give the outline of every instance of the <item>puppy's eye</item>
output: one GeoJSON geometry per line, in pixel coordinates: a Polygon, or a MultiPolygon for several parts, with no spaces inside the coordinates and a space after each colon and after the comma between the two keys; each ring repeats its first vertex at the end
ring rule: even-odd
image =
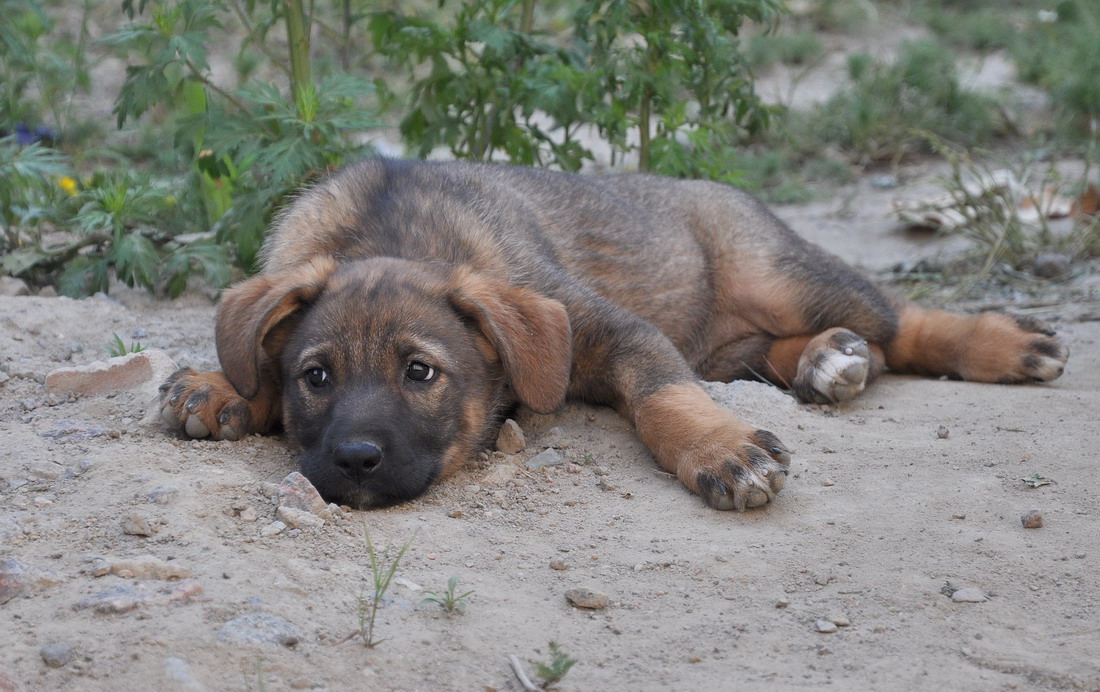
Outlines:
{"type": "Polygon", "coordinates": [[[411,380],[419,382],[425,382],[433,380],[436,376],[436,370],[430,366],[420,361],[411,361],[408,365],[406,371],[406,377],[411,380]]]}
{"type": "Polygon", "coordinates": [[[316,389],[320,389],[330,384],[330,379],[327,371],[321,368],[311,368],[304,373],[304,378],[310,387],[316,389]]]}

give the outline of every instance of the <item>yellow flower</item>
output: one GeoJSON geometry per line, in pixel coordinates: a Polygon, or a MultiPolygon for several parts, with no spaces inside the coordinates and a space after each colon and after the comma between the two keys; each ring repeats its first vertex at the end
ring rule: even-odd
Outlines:
{"type": "Polygon", "coordinates": [[[73,177],[65,176],[60,178],[58,182],[60,187],[71,196],[77,194],[79,190],[78,182],[73,177]]]}

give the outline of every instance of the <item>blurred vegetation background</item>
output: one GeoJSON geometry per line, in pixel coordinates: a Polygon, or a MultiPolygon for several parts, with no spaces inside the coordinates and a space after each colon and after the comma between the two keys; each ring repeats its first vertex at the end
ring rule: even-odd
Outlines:
{"type": "MultiPolygon", "coordinates": [[[[871,170],[889,169],[917,157],[948,156],[956,165],[976,151],[1016,152],[1029,161],[1094,160],[1100,106],[1100,4],[1092,0],[697,0],[434,0],[399,2],[352,0],[0,0],[0,271],[74,297],[107,290],[112,279],[174,297],[199,277],[217,288],[256,267],[257,253],[273,215],[293,191],[350,160],[373,153],[464,158],[575,170],[630,169],[726,181],[779,203],[804,201],[871,170]],[[1009,66],[1012,80],[988,87],[971,77],[988,64],[1009,66]],[[782,74],[786,96],[761,97],[759,77],[782,74]],[[820,98],[798,98],[825,83],[820,98]]],[[[1097,253],[1094,222],[1074,255],[1097,253]]]]}

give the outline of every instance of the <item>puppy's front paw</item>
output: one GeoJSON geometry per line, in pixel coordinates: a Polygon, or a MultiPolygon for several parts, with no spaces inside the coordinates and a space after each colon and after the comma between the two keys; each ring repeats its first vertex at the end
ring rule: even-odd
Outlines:
{"type": "Polygon", "coordinates": [[[784,487],[792,453],[770,432],[756,429],[741,422],[734,416],[718,407],[698,385],[676,384],[666,386],[649,395],[636,414],[635,421],[639,435],[655,455],[662,467],[675,474],[688,489],[702,496],[711,507],[722,510],[738,510],[765,505],[784,487]]]}
{"type": "Polygon", "coordinates": [[[160,388],[161,396],[161,418],[165,424],[191,438],[211,438],[217,440],[236,440],[254,431],[252,406],[249,401],[239,396],[236,391],[220,372],[197,372],[189,368],[184,368],[174,373],[160,388]]]}
{"type": "Polygon", "coordinates": [[[715,509],[739,511],[762,506],[772,501],[785,484],[791,459],[790,452],[773,433],[763,430],[754,430],[746,434],[722,435],[724,439],[707,441],[693,452],[693,457],[682,462],[682,472],[678,474],[685,485],[703,497],[708,504],[715,509]]]}
{"type": "Polygon", "coordinates": [[[844,402],[850,400],[865,388],[872,370],[872,357],[867,341],[850,330],[837,328],[822,333],[808,343],[799,361],[797,374],[791,385],[793,391],[803,402],[823,404],[844,402]]]}

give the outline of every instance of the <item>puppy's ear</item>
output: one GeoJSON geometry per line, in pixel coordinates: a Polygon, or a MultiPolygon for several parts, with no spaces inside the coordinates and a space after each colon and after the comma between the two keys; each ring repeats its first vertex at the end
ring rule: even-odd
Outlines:
{"type": "Polygon", "coordinates": [[[277,357],[287,336],[278,328],[300,309],[313,300],[323,291],[328,277],[336,268],[335,262],[329,258],[316,258],[308,263],[270,274],[255,276],[224,291],[216,322],[216,343],[218,355],[224,375],[242,397],[249,399],[256,395],[260,387],[260,372],[267,358],[277,357]]]}
{"type": "Polygon", "coordinates": [[[457,278],[457,287],[449,295],[451,302],[459,312],[473,319],[499,355],[512,388],[521,402],[538,413],[549,413],[562,406],[568,389],[572,364],[572,336],[568,315],[563,305],[534,291],[473,272],[461,272],[457,278]]]}

